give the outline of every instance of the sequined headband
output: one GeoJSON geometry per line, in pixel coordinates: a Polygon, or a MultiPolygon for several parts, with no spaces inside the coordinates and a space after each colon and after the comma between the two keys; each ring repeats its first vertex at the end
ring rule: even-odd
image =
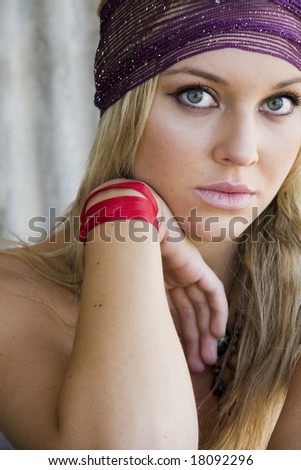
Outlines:
{"type": "Polygon", "coordinates": [[[301,70],[301,0],[130,0],[108,0],[102,9],[100,19],[100,41],[95,60],[95,82],[96,86],[95,103],[102,113],[128,92],[178,62],[202,52],[226,48],[234,48],[267,54],[286,60],[301,70]]]}

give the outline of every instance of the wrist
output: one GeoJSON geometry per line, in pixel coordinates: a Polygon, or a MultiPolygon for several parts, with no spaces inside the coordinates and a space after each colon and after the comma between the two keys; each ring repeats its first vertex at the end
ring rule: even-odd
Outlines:
{"type": "Polygon", "coordinates": [[[155,197],[151,189],[144,183],[139,181],[123,180],[115,180],[103,185],[91,192],[84,204],[80,218],[81,223],[79,240],[85,244],[90,232],[98,226],[103,225],[108,222],[126,221],[135,222],[142,221],[152,225],[159,231],[158,218],[159,206],[155,197]]]}

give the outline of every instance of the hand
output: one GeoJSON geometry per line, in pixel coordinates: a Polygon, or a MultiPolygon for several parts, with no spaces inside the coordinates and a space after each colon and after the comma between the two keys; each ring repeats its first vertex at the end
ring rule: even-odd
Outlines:
{"type": "Polygon", "coordinates": [[[225,335],[228,315],[228,304],[223,285],[220,280],[204,261],[199,251],[186,236],[183,231],[181,237],[178,236],[181,230],[174,219],[172,226],[177,229],[177,240],[173,233],[173,239],[165,221],[174,217],[164,201],[156,195],[157,200],[160,207],[160,215],[164,221],[160,225],[160,235],[164,277],[168,302],[179,335],[182,342],[188,364],[191,371],[197,373],[204,371],[206,365],[213,365],[217,359],[217,339],[225,335]]]}
{"type": "MultiPolygon", "coordinates": [[[[178,333],[183,345],[188,364],[192,372],[198,373],[203,371],[206,365],[214,364],[217,359],[217,339],[225,335],[226,326],[228,315],[228,305],[223,285],[219,279],[204,261],[198,250],[186,236],[177,223],[169,208],[159,195],[150,187],[157,201],[159,209],[158,220],[162,219],[159,231],[164,277],[167,296],[171,313],[175,322],[178,333]],[[169,229],[168,221],[173,220],[173,227],[176,231],[177,241],[169,229]]],[[[115,197],[117,189],[99,194],[95,197],[98,201],[108,197],[115,197]]],[[[127,182],[124,178],[105,182],[104,187],[113,183],[127,182]]],[[[136,191],[122,189],[123,193],[137,195],[136,191]]]]}

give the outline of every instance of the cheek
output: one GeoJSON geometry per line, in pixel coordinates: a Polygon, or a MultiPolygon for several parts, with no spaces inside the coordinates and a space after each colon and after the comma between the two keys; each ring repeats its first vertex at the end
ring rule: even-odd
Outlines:
{"type": "Polygon", "coordinates": [[[297,147],[293,148],[287,146],[281,150],[275,151],[270,160],[270,164],[266,166],[266,174],[270,181],[277,181],[280,187],[283,182],[286,178],[294,164],[296,160],[298,155],[298,151],[297,147]]]}
{"type": "Polygon", "coordinates": [[[277,130],[272,125],[272,129],[265,127],[265,132],[263,133],[262,144],[259,155],[259,164],[264,170],[265,177],[269,183],[274,182],[278,182],[280,187],[296,161],[300,148],[300,134],[298,131],[299,127],[294,124],[277,130]]]}
{"type": "Polygon", "coordinates": [[[164,179],[166,184],[166,178],[170,179],[173,175],[184,176],[186,172],[193,168],[199,168],[201,161],[201,155],[208,155],[208,139],[209,131],[201,128],[195,119],[183,119],[182,114],[173,112],[167,107],[161,107],[159,111],[154,107],[140,143],[137,150],[133,166],[133,175],[146,180],[147,177],[155,177],[156,181],[164,179]]]}
{"type": "Polygon", "coordinates": [[[258,202],[258,207],[261,212],[267,207],[277,194],[285,181],[296,161],[298,153],[295,147],[294,149],[287,147],[283,149],[279,148],[273,152],[270,152],[269,158],[266,158],[261,164],[261,170],[259,173],[259,177],[261,189],[258,202]]]}
{"type": "Polygon", "coordinates": [[[186,156],[185,151],[187,148],[187,140],[181,131],[180,133],[175,125],[171,122],[170,117],[168,121],[161,119],[150,119],[137,150],[134,161],[132,170],[132,174],[137,177],[146,181],[150,178],[162,179],[169,175],[180,165],[183,165],[186,156]]]}

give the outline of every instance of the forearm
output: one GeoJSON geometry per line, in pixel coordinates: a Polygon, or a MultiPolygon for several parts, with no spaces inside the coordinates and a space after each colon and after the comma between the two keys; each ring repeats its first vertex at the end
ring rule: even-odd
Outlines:
{"type": "MultiPolygon", "coordinates": [[[[161,266],[160,244],[149,237],[141,244],[128,239],[124,244],[112,238],[111,243],[104,243],[96,237],[94,242],[86,246],[85,277],[77,331],[72,355],[59,400],[59,431],[63,440],[71,438],[70,447],[117,449],[144,448],[192,448],[197,446],[198,437],[196,412],[193,393],[185,358],[168,309],[161,266]]],[[[113,226],[106,225],[106,231],[113,230],[113,226]]],[[[104,230],[103,226],[96,230],[104,230]]]]}

